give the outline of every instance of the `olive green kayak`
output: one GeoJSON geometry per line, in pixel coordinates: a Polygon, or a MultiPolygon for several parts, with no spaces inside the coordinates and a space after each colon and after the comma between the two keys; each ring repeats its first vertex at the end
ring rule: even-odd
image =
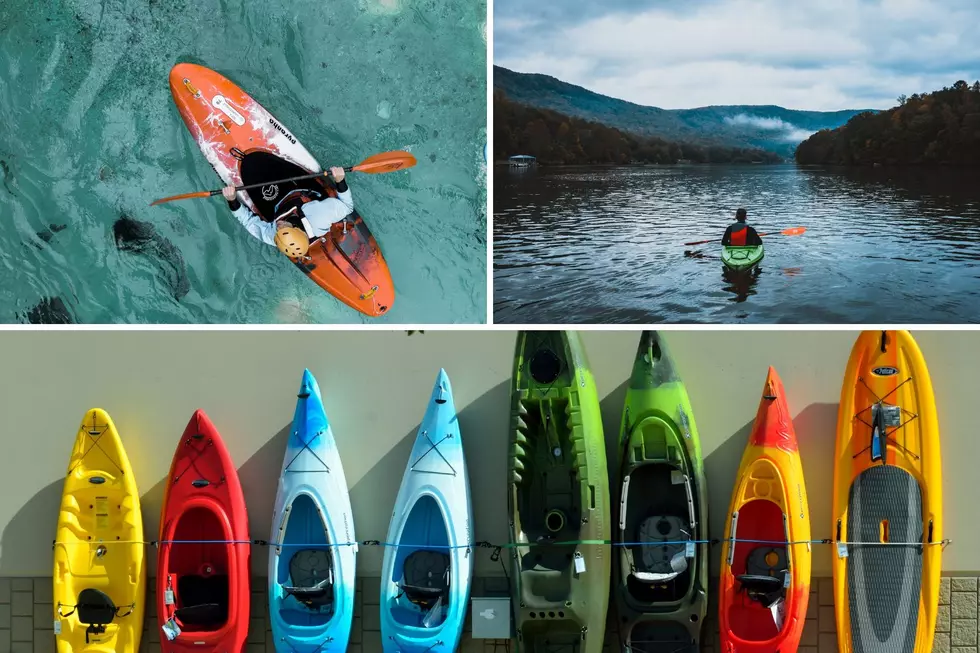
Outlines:
{"type": "Polygon", "coordinates": [[[701,626],[707,609],[708,556],[707,531],[707,497],[701,448],[687,393],[659,333],[648,331],[642,333],[628,388],[620,434],[617,525],[613,536],[616,543],[613,593],[619,619],[622,650],[638,652],[669,651],[679,653],[698,653],[701,626]]]}
{"type": "Polygon", "coordinates": [[[524,331],[518,333],[513,372],[508,492],[508,506],[512,533],[512,599],[519,652],[530,653],[573,651],[577,653],[601,653],[603,646],[609,597],[611,524],[606,456],[597,390],[581,341],[576,333],[557,331],[542,332],[524,331]]]}
{"type": "Polygon", "coordinates": [[[722,253],[722,261],[726,267],[735,270],[746,270],[758,264],[764,257],[764,245],[756,246],[723,246],[722,253]]]}

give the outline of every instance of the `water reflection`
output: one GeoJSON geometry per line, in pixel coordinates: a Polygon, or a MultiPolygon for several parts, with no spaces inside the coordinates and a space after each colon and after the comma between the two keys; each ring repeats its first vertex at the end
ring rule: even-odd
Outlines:
{"type": "Polygon", "coordinates": [[[739,303],[747,300],[751,295],[755,294],[754,289],[762,272],[762,264],[761,264],[749,270],[740,271],[732,270],[722,265],[722,277],[725,283],[724,290],[733,294],[732,300],[739,303]]]}
{"type": "Polygon", "coordinates": [[[494,191],[494,265],[495,320],[503,322],[788,322],[792,323],[975,322],[980,314],[980,187],[965,173],[946,171],[758,166],[670,166],[538,169],[515,175],[498,168],[494,191]],[[803,235],[766,237],[766,257],[756,277],[718,279],[721,236],[738,206],[748,207],[750,223],[764,233],[804,225],[808,231],[803,235]],[[684,242],[716,238],[720,243],[685,248],[684,242]]]}

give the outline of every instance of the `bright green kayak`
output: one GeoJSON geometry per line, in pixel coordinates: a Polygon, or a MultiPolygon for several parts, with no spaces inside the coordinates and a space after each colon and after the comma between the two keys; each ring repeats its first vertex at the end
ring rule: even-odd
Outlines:
{"type": "Polygon", "coordinates": [[[612,525],[606,457],[598,395],[581,340],[573,331],[525,331],[518,333],[512,385],[508,505],[513,542],[511,580],[518,649],[522,653],[550,653],[554,651],[602,653],[609,593],[611,555],[608,544],[612,525]]]}
{"type": "Polygon", "coordinates": [[[614,596],[617,607],[622,650],[697,653],[707,607],[708,577],[708,538],[707,495],[701,447],[687,393],[659,333],[645,330],[641,336],[627,393],[619,441],[618,518],[614,539],[620,546],[614,548],[614,596]]]}
{"type": "Polygon", "coordinates": [[[758,264],[764,258],[764,246],[760,245],[756,246],[724,246],[722,252],[722,261],[726,267],[735,270],[746,270],[758,264]]]}

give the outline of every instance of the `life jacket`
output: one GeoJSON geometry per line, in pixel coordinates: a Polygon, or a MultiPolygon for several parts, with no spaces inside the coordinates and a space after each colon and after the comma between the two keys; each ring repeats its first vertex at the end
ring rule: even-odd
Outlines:
{"type": "Polygon", "coordinates": [[[747,242],[748,229],[746,224],[743,223],[734,224],[730,235],[730,242],[731,246],[745,246],[747,242]]]}
{"type": "Polygon", "coordinates": [[[303,207],[308,201],[316,201],[322,197],[311,197],[309,191],[305,189],[295,189],[286,195],[276,206],[276,220],[284,219],[293,226],[304,230],[311,242],[318,238],[304,212],[303,207]]]}

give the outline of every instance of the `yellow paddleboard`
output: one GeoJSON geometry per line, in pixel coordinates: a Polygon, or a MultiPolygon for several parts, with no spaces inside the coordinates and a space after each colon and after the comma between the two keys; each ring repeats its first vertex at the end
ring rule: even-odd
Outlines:
{"type": "Polygon", "coordinates": [[[78,431],[65,480],[54,549],[53,593],[55,633],[58,653],[87,652],[137,653],[143,629],[146,588],[145,550],[139,495],[131,467],[118,434],[108,414],[99,408],[87,412],[78,431]]]}
{"type": "Polygon", "coordinates": [[[942,498],[939,429],[932,386],[922,353],[907,331],[863,331],[853,348],[844,379],[839,410],[834,477],[833,514],[833,568],[838,647],[841,653],[889,652],[900,653],[931,653],[938,609],[942,545],[942,498]]]}

